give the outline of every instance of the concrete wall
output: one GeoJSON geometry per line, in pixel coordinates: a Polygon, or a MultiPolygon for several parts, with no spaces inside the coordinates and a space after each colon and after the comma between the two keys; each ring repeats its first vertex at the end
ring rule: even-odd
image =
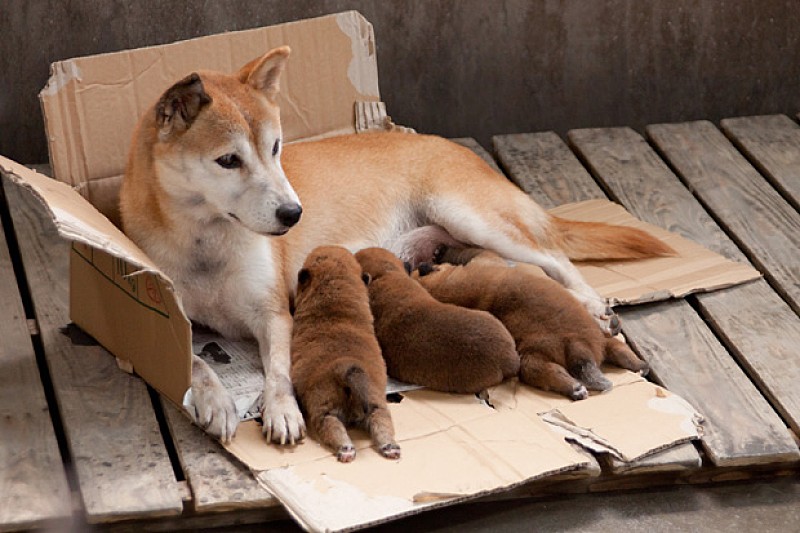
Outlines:
{"type": "Polygon", "coordinates": [[[357,8],[375,25],[382,95],[395,122],[447,136],[474,136],[486,146],[492,134],[621,125],[639,128],[649,123],[769,113],[800,112],[800,4],[795,0],[532,0],[526,1],[502,0],[207,0],[0,0],[0,153],[23,162],[45,162],[47,154],[37,94],[46,81],[50,62],[60,59],[174,41],[217,32],[260,26],[357,8]]]}

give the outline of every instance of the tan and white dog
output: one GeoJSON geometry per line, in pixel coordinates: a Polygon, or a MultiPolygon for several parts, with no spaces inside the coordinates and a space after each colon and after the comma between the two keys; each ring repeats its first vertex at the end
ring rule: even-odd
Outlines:
{"type": "MultiPolygon", "coordinates": [[[[493,250],[505,258],[539,265],[572,292],[607,330],[612,316],[603,299],[585,283],[569,259],[625,259],[669,254],[671,249],[645,233],[629,228],[567,221],[551,216],[469,150],[437,137],[395,133],[380,133],[344,136],[283,147],[276,95],[289,48],[280,47],[251,62],[232,75],[199,71],[173,85],[140,120],[132,145],[121,194],[123,228],[174,281],[188,316],[230,337],[247,336],[258,340],[265,372],[263,420],[266,439],[284,444],[301,440],[306,432],[289,377],[292,324],[290,306],[298,272],[307,254],[318,245],[337,244],[354,251],[371,246],[381,246],[430,260],[433,249],[417,242],[414,249],[401,249],[402,235],[423,225],[436,225],[454,241],[493,250]]],[[[193,358],[192,388],[198,422],[211,434],[227,441],[232,437],[238,422],[233,402],[213,372],[200,358],[193,358]]]]}

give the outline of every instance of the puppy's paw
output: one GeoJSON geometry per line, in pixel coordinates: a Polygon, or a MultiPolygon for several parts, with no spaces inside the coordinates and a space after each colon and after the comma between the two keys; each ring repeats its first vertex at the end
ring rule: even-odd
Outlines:
{"type": "Polygon", "coordinates": [[[401,450],[398,444],[393,442],[384,445],[379,448],[379,451],[383,457],[390,459],[399,459],[401,455],[401,450]]]}
{"type": "Polygon", "coordinates": [[[587,295],[573,290],[569,291],[582,303],[603,332],[608,337],[612,337],[619,333],[621,328],[619,319],[612,309],[607,304],[603,298],[593,295],[587,295]]]}
{"type": "Polygon", "coordinates": [[[573,389],[570,395],[570,398],[575,401],[580,400],[585,400],[588,396],[588,392],[586,388],[583,384],[576,384],[573,389]]]}
{"type": "Polygon", "coordinates": [[[304,439],[306,434],[306,429],[304,421],[295,398],[292,394],[270,394],[265,389],[264,398],[264,404],[262,408],[262,417],[263,425],[262,430],[266,440],[283,445],[289,444],[293,445],[304,439]]]}
{"type": "Polygon", "coordinates": [[[351,462],[355,459],[356,455],[356,450],[352,444],[347,444],[339,447],[336,454],[337,460],[340,462],[347,463],[351,462]]]}
{"type": "Polygon", "coordinates": [[[204,362],[202,365],[193,365],[192,380],[192,401],[194,405],[194,415],[195,423],[211,435],[228,444],[234,436],[239,420],[235,404],[231,395],[223,386],[216,375],[204,362]]]}

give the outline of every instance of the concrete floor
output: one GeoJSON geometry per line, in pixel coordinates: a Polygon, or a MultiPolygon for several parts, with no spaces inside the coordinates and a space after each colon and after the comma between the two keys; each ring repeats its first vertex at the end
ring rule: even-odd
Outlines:
{"type": "MultiPolygon", "coordinates": [[[[419,532],[431,531],[444,532],[567,532],[571,531],[620,533],[635,532],[758,532],[800,532],[800,478],[794,477],[767,482],[734,483],[707,487],[686,486],[646,491],[565,496],[533,501],[529,500],[469,504],[428,512],[373,529],[382,533],[419,532]]],[[[283,521],[247,530],[255,531],[300,531],[292,522],[283,521]]]]}

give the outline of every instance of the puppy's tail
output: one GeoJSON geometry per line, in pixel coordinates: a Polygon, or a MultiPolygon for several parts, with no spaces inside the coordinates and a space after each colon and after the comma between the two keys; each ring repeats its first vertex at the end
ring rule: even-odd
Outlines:
{"type": "Polygon", "coordinates": [[[365,370],[357,362],[343,362],[337,370],[337,376],[347,398],[349,411],[354,414],[365,416],[369,414],[373,408],[370,404],[370,388],[371,384],[368,376],[365,370]]]}
{"type": "Polygon", "coordinates": [[[566,254],[570,260],[616,260],[633,259],[675,255],[675,250],[657,238],[639,229],[626,226],[619,226],[601,223],[568,220],[553,216],[550,221],[552,244],[566,254]]]}

